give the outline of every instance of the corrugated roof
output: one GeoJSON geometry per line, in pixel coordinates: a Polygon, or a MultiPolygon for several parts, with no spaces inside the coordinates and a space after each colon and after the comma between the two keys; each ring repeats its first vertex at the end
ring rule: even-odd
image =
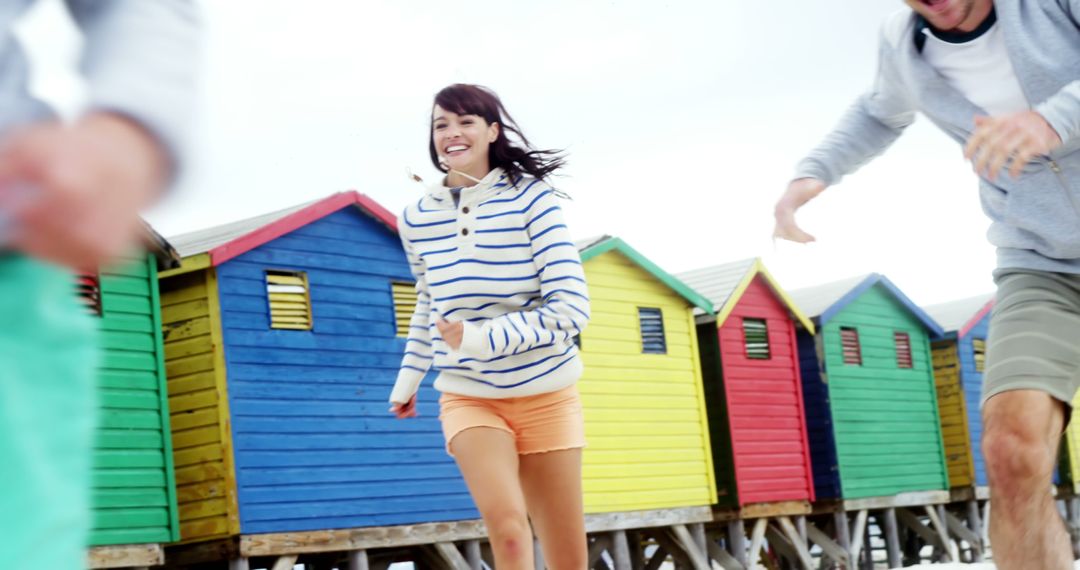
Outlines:
{"type": "Polygon", "coordinates": [[[812,318],[820,317],[823,313],[838,302],[860,284],[872,276],[874,274],[865,274],[859,276],[848,278],[810,287],[789,291],[790,296],[796,305],[812,318]]]}
{"type": "Polygon", "coordinates": [[[229,223],[182,234],[167,239],[179,253],[183,257],[204,253],[238,238],[325,199],[321,198],[284,209],[229,223]]]}
{"type": "Polygon", "coordinates": [[[970,320],[978,315],[994,297],[993,292],[971,297],[924,307],[925,311],[936,321],[940,324],[946,333],[958,332],[967,325],[970,320]]]}
{"type": "Polygon", "coordinates": [[[709,300],[715,311],[719,311],[728,301],[746,275],[753,268],[757,258],[749,258],[728,263],[677,273],[675,276],[691,288],[703,295],[709,300]]]}
{"type": "Polygon", "coordinates": [[[574,245],[578,248],[579,252],[583,252],[589,248],[600,244],[612,238],[612,236],[604,234],[606,235],[594,236],[586,239],[576,240],[574,245]]]}

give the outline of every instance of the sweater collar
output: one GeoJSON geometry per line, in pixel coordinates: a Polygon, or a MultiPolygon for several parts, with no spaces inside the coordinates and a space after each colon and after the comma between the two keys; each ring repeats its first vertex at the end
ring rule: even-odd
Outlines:
{"type": "Polygon", "coordinates": [[[507,186],[509,186],[506,174],[503,169],[498,167],[493,169],[479,182],[471,186],[464,186],[450,187],[445,184],[445,177],[437,184],[430,188],[429,193],[438,201],[453,207],[454,201],[453,193],[460,192],[459,202],[463,204],[485,198],[500,191],[507,186]]]}
{"type": "Polygon", "coordinates": [[[980,37],[992,28],[997,21],[996,10],[993,6],[990,12],[977,28],[969,32],[947,31],[935,30],[922,15],[916,14],[914,39],[917,50],[921,53],[925,45],[927,32],[931,33],[937,38],[947,43],[960,44],[972,41],[980,37]]]}

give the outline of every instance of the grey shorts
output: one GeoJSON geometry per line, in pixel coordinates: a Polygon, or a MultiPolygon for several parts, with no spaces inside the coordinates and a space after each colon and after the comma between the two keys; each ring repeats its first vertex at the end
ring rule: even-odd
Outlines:
{"type": "Polygon", "coordinates": [[[1024,270],[1000,270],[994,275],[998,290],[990,321],[983,389],[983,403],[994,395],[1011,390],[1032,389],[1044,392],[1070,406],[1080,385],[1080,275],[1024,270]]]}

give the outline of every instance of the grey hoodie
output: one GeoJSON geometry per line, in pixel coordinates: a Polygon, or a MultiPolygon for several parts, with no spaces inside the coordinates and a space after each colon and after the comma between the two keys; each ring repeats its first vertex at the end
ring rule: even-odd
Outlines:
{"type": "MultiPolygon", "coordinates": [[[[1059,134],[1064,144],[1056,150],[1031,162],[1017,179],[1003,173],[995,183],[980,177],[980,197],[984,211],[992,220],[987,239],[997,247],[999,269],[1018,268],[1080,274],[1080,0],[997,0],[995,7],[1009,56],[1028,101],[1059,134]]],[[[846,112],[837,126],[796,168],[796,178],[811,177],[832,185],[882,153],[921,112],[955,140],[964,145],[974,130],[974,116],[988,114],[963,96],[922,58],[914,43],[916,14],[907,9],[893,15],[881,29],[879,71],[874,85],[846,112]]]]}

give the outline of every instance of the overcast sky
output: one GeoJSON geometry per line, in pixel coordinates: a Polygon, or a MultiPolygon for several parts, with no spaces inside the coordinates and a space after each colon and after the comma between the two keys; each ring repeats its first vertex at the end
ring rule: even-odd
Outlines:
{"type": "MultiPolygon", "coordinates": [[[[922,117],[885,155],[811,203],[799,220],[820,241],[810,246],[771,243],[772,206],[792,175],[794,164],[831,128],[842,112],[873,79],[879,25],[888,14],[903,7],[901,0],[639,1],[550,0],[546,2],[475,1],[229,0],[203,3],[207,37],[196,157],[184,184],[146,216],[166,236],[232,221],[351,189],[360,190],[396,213],[424,191],[405,176],[409,169],[432,181],[438,177],[426,154],[431,96],[453,82],[479,83],[496,89],[527,135],[540,147],[568,149],[569,165],[555,184],[574,198],[564,206],[575,237],[616,234],[671,273],[757,255],[788,290],[872,271],[885,274],[918,303],[929,304],[991,291],[994,252],[984,239],[988,224],[978,205],[976,179],[957,146],[922,117]]],[[[57,0],[48,0],[24,23],[23,34],[38,65],[37,90],[72,109],[76,84],[67,68],[80,45],[57,0]]]]}

